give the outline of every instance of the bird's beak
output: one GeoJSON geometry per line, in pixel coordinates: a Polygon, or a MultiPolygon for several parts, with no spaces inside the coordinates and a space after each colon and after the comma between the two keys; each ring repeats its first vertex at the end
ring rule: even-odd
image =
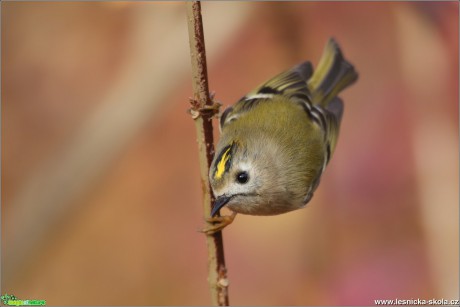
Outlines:
{"type": "Polygon", "coordinates": [[[211,212],[211,217],[213,217],[218,213],[220,209],[228,203],[232,198],[232,196],[228,196],[222,195],[223,196],[219,196],[215,201],[211,212]]]}

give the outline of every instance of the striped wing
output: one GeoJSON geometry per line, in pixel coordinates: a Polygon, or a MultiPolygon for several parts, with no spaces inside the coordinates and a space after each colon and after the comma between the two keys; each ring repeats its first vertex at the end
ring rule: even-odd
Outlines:
{"type": "Polygon", "coordinates": [[[311,120],[321,127],[323,131],[327,148],[327,162],[328,162],[336,146],[343,109],[343,101],[336,96],[344,89],[356,81],[358,76],[351,64],[345,60],[339,47],[334,39],[330,39],[327,44],[317,67],[314,71],[310,62],[305,62],[292,68],[278,75],[264,83],[239,100],[235,105],[226,109],[221,116],[220,125],[221,130],[228,123],[235,120],[244,113],[249,111],[258,104],[271,99],[276,95],[282,95],[301,105],[311,120]]]}

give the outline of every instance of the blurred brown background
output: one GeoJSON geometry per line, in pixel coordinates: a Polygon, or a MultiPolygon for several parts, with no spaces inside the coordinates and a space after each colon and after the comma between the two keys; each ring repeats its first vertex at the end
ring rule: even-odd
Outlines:
{"type": "MultiPolygon", "coordinates": [[[[45,299],[49,305],[203,305],[210,304],[207,281],[207,256],[204,236],[196,231],[203,226],[197,150],[193,123],[186,111],[192,93],[188,39],[184,3],[132,3],[114,2],[48,3],[2,2],[2,46],[2,286],[1,291],[23,299],[45,299]]],[[[360,74],[359,82],[342,94],[346,105],[338,148],[312,201],[306,209],[274,217],[238,216],[234,224],[223,232],[230,283],[230,303],[236,305],[374,305],[374,299],[459,298],[458,30],[458,2],[348,2],[332,3],[204,2],[203,7],[210,86],[225,106],[233,103],[253,87],[285,69],[308,59],[316,64],[328,37],[335,37],[360,74]]]]}

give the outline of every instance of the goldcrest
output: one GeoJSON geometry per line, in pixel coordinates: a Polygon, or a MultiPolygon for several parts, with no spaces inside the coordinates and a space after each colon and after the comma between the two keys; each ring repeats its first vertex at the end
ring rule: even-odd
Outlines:
{"type": "Polygon", "coordinates": [[[321,176],[332,156],[336,147],[343,110],[342,100],[337,96],[341,91],[356,81],[358,76],[354,68],[343,56],[339,46],[334,39],[329,39],[316,70],[310,62],[305,62],[276,76],[258,87],[223,112],[220,118],[221,137],[216,147],[215,155],[210,168],[209,177],[215,200],[209,221],[212,225],[202,231],[209,234],[220,230],[232,222],[237,213],[253,215],[275,215],[302,208],[310,201],[320,181],[321,176]],[[231,216],[216,216],[224,205],[233,212],[231,216]]]}

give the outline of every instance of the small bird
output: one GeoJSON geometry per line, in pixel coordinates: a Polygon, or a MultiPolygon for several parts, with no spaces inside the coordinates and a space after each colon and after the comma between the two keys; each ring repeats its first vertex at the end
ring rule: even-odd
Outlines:
{"type": "Polygon", "coordinates": [[[211,165],[209,174],[210,182],[215,198],[211,215],[207,220],[211,224],[202,231],[209,234],[222,230],[233,221],[237,213],[253,215],[275,215],[302,208],[310,201],[324,171],[336,147],[343,110],[343,102],[337,95],[344,89],[356,81],[358,76],[353,66],[345,60],[337,42],[331,38],[326,45],[318,66],[315,70],[310,62],[305,62],[276,76],[261,85],[224,111],[220,118],[221,137],[216,147],[216,152],[211,165]],[[224,205],[233,212],[230,216],[216,216],[224,205]]]}

